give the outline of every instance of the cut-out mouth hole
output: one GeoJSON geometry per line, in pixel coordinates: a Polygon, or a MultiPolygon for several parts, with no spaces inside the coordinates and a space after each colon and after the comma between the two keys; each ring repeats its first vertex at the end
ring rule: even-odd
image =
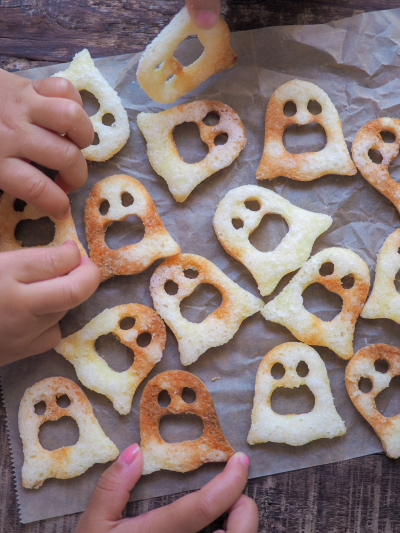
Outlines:
{"type": "Polygon", "coordinates": [[[381,139],[386,143],[391,143],[395,142],[396,138],[396,136],[393,132],[385,130],[380,132],[381,139]]]}
{"type": "Polygon", "coordinates": [[[297,374],[301,377],[305,377],[307,376],[309,372],[309,368],[306,362],[304,361],[300,361],[297,366],[296,369],[297,374]]]}
{"type": "Polygon", "coordinates": [[[199,129],[196,123],[192,122],[186,122],[176,126],[173,131],[173,137],[179,154],[181,158],[185,163],[192,164],[200,162],[207,156],[209,151],[207,144],[205,144],[201,138],[199,129]]]}
{"type": "Polygon", "coordinates": [[[322,111],[322,107],[318,101],[314,100],[310,100],[308,103],[307,108],[309,112],[315,116],[320,114],[322,111]]]}
{"type": "Polygon", "coordinates": [[[167,390],[164,390],[160,392],[158,396],[158,403],[162,408],[168,407],[171,402],[171,398],[167,390]]]}
{"type": "Polygon", "coordinates": [[[311,412],[315,404],[315,397],[307,385],[301,385],[300,387],[292,389],[281,387],[276,388],[271,395],[271,407],[274,412],[280,415],[303,414],[311,412]]]}
{"type": "Polygon", "coordinates": [[[143,332],[137,337],[137,341],[136,341],[138,345],[139,346],[143,348],[147,347],[151,342],[152,338],[152,335],[148,332],[143,332]]]}
{"type": "Polygon", "coordinates": [[[334,270],[334,264],[331,262],[326,262],[321,266],[319,270],[319,274],[323,277],[325,277],[333,274],[334,270]]]}
{"type": "Polygon", "coordinates": [[[57,397],[56,401],[58,406],[61,408],[66,408],[70,406],[71,402],[71,401],[67,395],[64,395],[57,397]]]}
{"type": "Polygon", "coordinates": [[[181,301],[180,306],[181,313],[184,318],[190,322],[195,323],[201,323],[205,318],[219,307],[222,302],[222,296],[219,290],[214,285],[203,283],[198,285],[192,293],[181,301]]]}
{"type": "Polygon", "coordinates": [[[65,446],[72,446],[76,444],[79,438],[79,429],[77,423],[72,417],[65,416],[56,421],[47,421],[43,424],[41,426],[39,430],[39,441],[43,448],[49,451],[57,450],[65,446]]]}
{"type": "Polygon", "coordinates": [[[394,279],[394,284],[397,291],[398,292],[400,293],[400,269],[396,274],[396,275],[394,279]]]}
{"type": "Polygon", "coordinates": [[[389,365],[387,361],[384,359],[379,359],[375,361],[374,366],[376,371],[381,373],[383,374],[387,373],[389,369],[389,365]]]}
{"type": "Polygon", "coordinates": [[[100,104],[94,94],[88,91],[84,90],[83,89],[80,93],[82,100],[83,104],[83,108],[85,111],[89,116],[90,117],[96,114],[100,108],[100,104]]]}
{"type": "Polygon", "coordinates": [[[194,390],[188,387],[185,387],[182,392],[182,398],[185,403],[190,404],[194,403],[196,399],[196,394],[194,390]]]}
{"type": "Polygon", "coordinates": [[[303,304],[306,310],[313,314],[322,320],[327,321],[333,320],[342,310],[343,302],[340,296],[330,291],[319,283],[313,283],[306,288],[302,294],[303,300],[303,304]]]}
{"type": "Polygon", "coordinates": [[[192,414],[185,414],[173,415],[167,415],[161,418],[159,428],[160,435],[163,440],[168,443],[177,443],[189,440],[191,441],[199,438],[203,435],[204,429],[204,425],[202,420],[199,416],[192,414]]]}
{"type": "Polygon", "coordinates": [[[326,133],[323,127],[318,123],[311,123],[304,125],[290,124],[285,130],[283,136],[283,145],[288,152],[292,154],[296,154],[318,152],[324,148],[327,142],[326,133]]]}
{"type": "Polygon", "coordinates": [[[95,343],[95,349],[99,356],[103,358],[111,369],[119,373],[128,370],[134,362],[134,352],[128,347],[123,344],[113,333],[109,333],[109,334],[98,337],[95,343]]]}
{"type": "Polygon", "coordinates": [[[127,207],[133,204],[134,203],[134,199],[132,195],[130,193],[126,192],[121,195],[121,202],[124,207],[127,207]]]}
{"type": "Polygon", "coordinates": [[[259,211],[261,207],[259,201],[255,199],[249,199],[245,201],[244,204],[246,208],[252,211],[259,211]]]}
{"type": "Polygon", "coordinates": [[[383,157],[379,151],[375,149],[371,149],[368,151],[368,155],[371,161],[376,164],[381,164],[383,159],[383,157]]]}
{"type": "Polygon", "coordinates": [[[115,123],[115,117],[110,113],[106,113],[102,118],[102,123],[110,127],[115,123]]]}
{"type": "Polygon", "coordinates": [[[107,214],[110,208],[110,205],[108,201],[106,200],[104,200],[101,204],[99,210],[101,215],[104,216],[107,214]]]}
{"type": "Polygon", "coordinates": [[[290,229],[285,220],[280,214],[269,214],[264,215],[258,227],[250,234],[249,239],[250,243],[258,250],[262,252],[269,252],[274,250],[281,242],[290,229]]]}
{"type": "Polygon", "coordinates": [[[45,402],[43,401],[42,401],[34,405],[34,407],[35,413],[39,416],[43,415],[46,411],[47,407],[45,402]]]}
{"type": "Polygon", "coordinates": [[[106,232],[105,241],[108,247],[113,250],[118,249],[124,246],[136,244],[142,240],[145,234],[145,228],[141,219],[135,215],[130,215],[125,220],[112,222],[108,227],[106,232]]]}
{"type": "Polygon", "coordinates": [[[172,280],[168,280],[164,285],[164,289],[167,294],[172,295],[176,295],[179,289],[179,286],[172,280]]]}
{"type": "Polygon", "coordinates": [[[42,217],[42,218],[35,220],[30,219],[22,220],[16,225],[15,232],[15,238],[19,241],[21,241],[21,246],[26,247],[45,246],[49,244],[54,240],[55,234],[55,223],[48,217],[42,217]]]}
{"type": "Polygon", "coordinates": [[[90,145],[98,145],[100,144],[100,140],[98,135],[96,131],[94,134],[94,138],[92,144],[90,145]]]}
{"type": "Polygon", "coordinates": [[[186,67],[190,65],[200,58],[204,51],[204,47],[196,35],[188,36],[185,40],[181,41],[175,50],[173,56],[179,61],[182,66],[186,67]]]}
{"type": "Polygon", "coordinates": [[[128,330],[133,328],[136,322],[135,318],[131,317],[126,317],[122,319],[119,324],[120,329],[124,330],[128,330]]]}
{"type": "Polygon", "coordinates": [[[18,212],[22,212],[24,211],[27,204],[25,201],[19,199],[15,199],[13,206],[14,211],[18,212]]]}
{"type": "Polygon", "coordinates": [[[196,269],[192,268],[188,268],[190,269],[185,269],[183,272],[185,277],[189,279],[195,279],[198,277],[199,273],[196,269]]]}
{"type": "Polygon", "coordinates": [[[207,114],[203,120],[203,123],[208,126],[214,126],[218,124],[220,119],[220,117],[218,114],[218,113],[212,111],[207,114]]]}
{"type": "Polygon", "coordinates": [[[365,393],[369,393],[372,389],[373,385],[372,386],[372,382],[369,378],[361,377],[358,383],[358,387],[361,392],[365,393]]]}
{"type": "Polygon", "coordinates": [[[236,219],[232,219],[232,224],[235,229],[239,229],[243,227],[244,225],[244,221],[238,218],[234,218],[236,219]]]}
{"type": "Polygon", "coordinates": [[[282,379],[285,374],[285,368],[282,364],[278,362],[273,365],[271,369],[271,374],[276,380],[281,379],[282,379]]]}
{"type": "Polygon", "coordinates": [[[224,133],[221,133],[214,138],[214,145],[217,146],[224,145],[227,143],[229,136],[228,138],[228,134],[224,133]]]}
{"type": "Polygon", "coordinates": [[[290,117],[294,116],[297,112],[297,108],[296,104],[292,101],[289,101],[285,103],[283,110],[284,115],[288,117],[290,117]]]}
{"type": "Polygon", "coordinates": [[[388,168],[390,177],[391,177],[398,183],[400,183],[400,153],[397,153],[397,154],[394,158],[390,163],[388,168]]]}
{"type": "Polygon", "coordinates": [[[353,275],[345,275],[341,280],[341,284],[343,288],[347,290],[351,289],[354,285],[355,283],[355,279],[353,275]]]}
{"type": "Polygon", "coordinates": [[[383,390],[376,396],[375,401],[376,406],[379,411],[386,417],[390,417],[398,415],[400,412],[400,376],[394,376],[391,380],[388,387],[383,390]]]}

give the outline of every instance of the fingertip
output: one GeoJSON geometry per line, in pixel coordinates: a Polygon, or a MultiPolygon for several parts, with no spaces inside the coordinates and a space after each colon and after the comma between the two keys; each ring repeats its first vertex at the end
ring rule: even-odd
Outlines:
{"type": "Polygon", "coordinates": [[[245,467],[247,469],[249,468],[250,462],[249,457],[243,452],[236,452],[229,460],[226,466],[231,465],[241,465],[245,467]]]}
{"type": "Polygon", "coordinates": [[[218,20],[218,16],[215,12],[209,11],[200,11],[194,13],[194,19],[195,25],[201,29],[206,30],[211,29],[217,24],[218,20]]]}
{"type": "Polygon", "coordinates": [[[126,448],[120,455],[118,459],[118,462],[122,464],[124,466],[128,466],[132,464],[136,459],[139,453],[140,449],[139,444],[135,443],[126,448]]]}

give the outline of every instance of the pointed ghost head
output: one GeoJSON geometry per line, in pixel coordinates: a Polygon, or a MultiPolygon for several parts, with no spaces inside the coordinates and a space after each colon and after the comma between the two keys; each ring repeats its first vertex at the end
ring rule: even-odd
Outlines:
{"type": "Polygon", "coordinates": [[[230,46],[230,35],[228,26],[221,18],[213,29],[203,30],[196,27],[192,21],[185,6],[148,46],[141,57],[137,72],[137,80],[148,96],[157,102],[164,103],[171,103],[191,91],[216,72],[231,67],[235,64],[237,57],[230,46]],[[184,41],[187,37],[196,34],[204,48],[203,54],[193,63],[184,67],[173,55],[180,42],[184,41]]]}
{"type": "Polygon", "coordinates": [[[61,340],[54,349],[74,365],[78,378],[85,386],[98,393],[107,396],[113,403],[114,408],[121,414],[126,414],[130,412],[133,396],[138,386],[161,358],[166,341],[166,329],[162,320],[151,308],[138,304],[126,304],[105,310],[79,331],[61,340]],[[100,336],[113,333],[122,343],[134,352],[134,361],[130,368],[123,372],[117,372],[110,368],[106,361],[97,352],[95,348],[96,341],[100,336]],[[151,335],[150,343],[144,347],[139,345],[138,340],[142,334],[151,335]]]}
{"type": "Polygon", "coordinates": [[[218,206],[214,219],[214,228],[218,238],[227,252],[246,266],[250,271],[256,280],[260,291],[263,296],[271,294],[284,275],[295,270],[303,265],[310,255],[315,239],[331,225],[332,221],[331,217],[322,214],[314,213],[298,208],[277,194],[264,188],[252,185],[246,185],[232,190],[228,192],[218,206]],[[249,241],[250,234],[258,227],[264,216],[269,213],[282,215],[289,227],[289,231],[275,250],[268,252],[262,252],[256,249],[249,241]],[[250,201],[254,201],[259,206],[258,210],[248,209],[245,204],[250,201]]]}
{"type": "Polygon", "coordinates": [[[334,105],[326,93],[317,86],[309,82],[297,80],[292,80],[279,87],[273,94],[268,105],[265,120],[265,139],[264,152],[256,174],[258,179],[272,179],[279,176],[283,176],[300,181],[310,181],[328,174],[351,175],[356,174],[356,169],[350,157],[344,138],[339,116],[334,105]],[[286,128],[292,124],[301,126],[312,123],[318,123],[324,128],[327,138],[327,142],[324,148],[318,152],[310,152],[298,154],[291,154],[285,148],[283,142],[283,135],[286,128]],[[290,102],[295,105],[296,110],[294,116],[286,116],[284,112],[285,105],[290,102]],[[310,102],[317,102],[322,110],[315,115],[309,111],[310,102]]]}
{"type": "Polygon", "coordinates": [[[195,469],[207,462],[225,462],[235,453],[223,435],[215,408],[210,394],[202,381],[191,373],[176,370],[161,373],[151,380],[144,389],[140,406],[140,418],[141,444],[144,460],[143,474],[148,474],[161,469],[185,472],[195,469]],[[182,414],[190,414],[199,416],[202,420],[204,425],[203,435],[195,440],[189,440],[177,443],[168,443],[163,440],[159,431],[160,420],[167,415],[179,415],[182,414]],[[186,403],[182,397],[184,388],[191,388],[195,395],[195,400],[191,403],[186,403]],[[167,391],[170,402],[165,408],[159,404],[159,396],[163,391],[167,391]]]}
{"type": "Polygon", "coordinates": [[[350,359],[353,354],[353,340],[355,325],[368,294],[370,281],[368,266],[359,256],[350,250],[339,248],[328,248],[310,258],[277,297],[266,304],[262,312],[263,316],[268,320],[284,325],[301,341],[311,345],[325,346],[331,349],[340,357],[344,359],[350,359]],[[341,312],[331,321],[324,321],[306,310],[303,304],[302,292],[313,283],[319,283],[342,298],[343,304],[341,312]],[[331,273],[324,276],[323,265],[330,267],[331,273]]]}
{"type": "Polygon", "coordinates": [[[85,49],[75,55],[73,60],[70,65],[66,70],[54,74],[55,77],[62,77],[67,79],[76,87],[78,91],[87,91],[93,94],[99,102],[100,107],[96,114],[90,117],[93,124],[94,131],[97,133],[99,141],[97,145],[93,144],[81,151],[87,160],[102,162],[109,159],[123,148],[129,137],[130,131],[127,113],[123,106],[120,98],[117,93],[109,84],[96,67],[87,49],[85,49]],[[114,121],[111,126],[107,125],[103,123],[103,117],[108,114],[112,114],[114,121]]]}
{"type": "Polygon", "coordinates": [[[228,166],[236,159],[246,143],[246,137],[244,127],[240,118],[234,110],[225,104],[215,101],[201,100],[178,106],[158,113],[140,113],[137,118],[137,123],[147,142],[147,155],[154,170],[165,179],[172,194],[177,202],[183,202],[199,183],[219,170],[228,166]],[[198,126],[201,138],[209,149],[209,153],[202,161],[190,164],[183,161],[177,149],[173,136],[174,127],[185,122],[194,122],[198,126]],[[209,113],[215,113],[218,117],[218,122],[214,125],[208,125],[203,121],[209,113]],[[215,145],[215,138],[222,134],[227,134],[228,139],[224,145],[215,145]]]}
{"type": "Polygon", "coordinates": [[[126,175],[116,175],[104,179],[94,186],[86,202],[85,215],[86,232],[91,258],[100,268],[103,281],[115,275],[130,275],[142,272],[157,259],[180,253],[180,248],[167,231],[147,190],[135,179],[126,175]],[[124,246],[115,250],[110,249],[105,242],[106,231],[111,222],[124,220],[131,215],[137,215],[144,224],[145,232],[143,239],[138,243],[124,246]],[[109,208],[103,216],[101,209],[103,204],[109,208]],[[128,194],[129,202],[124,202],[124,196],[128,194]]]}
{"type": "Polygon", "coordinates": [[[75,226],[72,215],[63,220],[56,219],[37,207],[19,200],[3,192],[0,203],[0,232],[1,236],[0,243],[0,252],[17,250],[22,249],[22,242],[16,239],[15,232],[18,224],[22,221],[34,221],[48,217],[54,224],[55,231],[53,240],[49,244],[39,247],[50,247],[62,245],[67,240],[74,240],[78,246],[82,256],[88,256],[77,236],[75,226]]]}
{"type": "Polygon", "coordinates": [[[237,285],[212,263],[203,257],[192,254],[181,254],[162,263],[155,271],[150,281],[150,290],[156,310],[172,330],[178,341],[182,364],[186,366],[196,361],[207,349],[224,344],[230,340],[238,330],[243,320],[260,310],[264,304],[262,300],[254,296],[237,285]],[[180,309],[180,302],[187,297],[202,283],[207,283],[215,286],[220,292],[222,296],[222,304],[201,322],[196,324],[188,321],[182,315],[180,309]],[[172,281],[175,285],[176,292],[170,294],[167,290],[167,283],[172,281]]]}
{"type": "Polygon", "coordinates": [[[398,154],[400,145],[400,120],[392,118],[380,118],[369,122],[359,130],[353,142],[352,149],[353,159],[358,169],[364,178],[374,187],[391,201],[395,206],[400,213],[400,185],[390,176],[388,167],[392,161],[398,154]],[[374,161],[370,158],[374,156],[378,158],[374,161]]]}
{"type": "Polygon", "coordinates": [[[256,378],[254,404],[252,414],[252,425],[247,439],[250,444],[270,442],[286,443],[295,446],[303,445],[310,441],[322,438],[331,438],[345,434],[346,428],[335,408],[325,365],[317,352],[312,348],[304,344],[293,342],[279,345],[268,353],[261,362],[256,378]],[[271,408],[271,395],[278,388],[297,388],[304,385],[314,394],[315,402],[314,408],[309,413],[280,415],[271,408]],[[275,378],[272,373],[272,368],[278,363],[284,366],[284,375],[280,378],[275,378]],[[301,363],[306,364],[308,371],[305,376],[300,376],[298,368],[301,363]]]}
{"type": "Polygon", "coordinates": [[[380,439],[387,456],[396,459],[400,456],[400,414],[390,417],[386,417],[379,412],[376,406],[375,400],[378,394],[390,385],[391,378],[400,375],[400,349],[384,344],[377,344],[368,346],[358,351],[347,365],[345,378],[347,391],[351,400],[357,409],[372,427],[380,439]],[[369,380],[371,387],[368,392],[363,392],[360,388],[362,378],[369,380]],[[383,360],[384,364],[379,365],[383,360]]]}
{"type": "Polygon", "coordinates": [[[39,488],[47,478],[66,479],[79,476],[96,463],[105,463],[115,459],[118,455],[118,449],[104,433],[95,416],[89,401],[81,389],[69,379],[61,377],[53,377],[42,380],[26,390],[20,404],[18,418],[19,430],[23,444],[24,462],[22,469],[22,483],[25,488],[39,488]],[[72,417],[77,423],[79,430],[79,440],[75,445],[64,447],[52,451],[44,450],[39,441],[39,430],[41,425],[48,421],[56,421],[65,416],[72,417]],[[57,404],[57,399],[65,395],[70,399],[70,406],[63,408],[57,404]],[[35,411],[35,405],[45,401],[46,407],[44,414],[38,415],[35,411]]]}

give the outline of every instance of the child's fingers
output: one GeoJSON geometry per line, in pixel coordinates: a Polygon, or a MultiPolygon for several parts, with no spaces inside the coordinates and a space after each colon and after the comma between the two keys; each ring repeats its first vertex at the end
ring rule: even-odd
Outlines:
{"type": "Polygon", "coordinates": [[[35,315],[39,315],[67,311],[79,305],[89,298],[96,291],[101,279],[100,269],[87,257],[82,257],[80,265],[65,276],[26,285],[24,290],[29,308],[30,312],[35,315]]]}
{"type": "Polygon", "coordinates": [[[52,77],[33,81],[32,85],[37,94],[46,97],[67,98],[74,101],[82,107],[82,99],[79,92],[71,82],[65,78],[59,77],[52,77]]]}
{"type": "MultiPolygon", "coordinates": [[[[258,509],[256,503],[246,495],[242,494],[235,504],[231,508],[229,511],[229,515],[227,520],[225,529],[226,533],[258,533],[258,509]]],[[[214,532],[217,533],[225,533],[221,530],[214,532]]]]}
{"type": "Polygon", "coordinates": [[[186,0],[186,5],[192,20],[196,26],[202,29],[210,29],[214,27],[217,23],[220,15],[221,0],[186,0]]]}
{"type": "Polygon", "coordinates": [[[61,341],[61,334],[59,325],[56,323],[38,336],[34,341],[24,348],[24,350],[15,354],[6,353],[1,359],[1,365],[5,365],[17,360],[33,355],[45,352],[55,347],[61,341]]]}

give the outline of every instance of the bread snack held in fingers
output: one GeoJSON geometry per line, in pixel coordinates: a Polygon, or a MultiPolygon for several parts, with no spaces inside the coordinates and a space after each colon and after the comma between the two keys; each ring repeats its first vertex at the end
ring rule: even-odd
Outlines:
{"type": "Polygon", "coordinates": [[[92,406],[80,387],[70,380],[63,377],[51,377],[41,381],[26,390],[20,404],[18,416],[19,430],[23,444],[24,462],[22,469],[22,483],[25,488],[39,488],[47,478],[69,479],[80,475],[96,463],[104,463],[116,459],[119,453],[118,449],[102,430],[93,412],[92,406]],[[42,424],[48,421],[56,421],[65,416],[72,417],[76,422],[79,429],[79,439],[75,445],[63,447],[50,451],[43,448],[39,441],[39,430],[42,424]],[[60,407],[57,403],[57,399],[65,394],[70,402],[69,407],[60,407]],[[36,414],[35,405],[42,402],[46,403],[46,411],[42,414],[36,414]]]}
{"type": "Polygon", "coordinates": [[[336,411],[334,404],[327,372],[324,362],[314,349],[302,343],[291,342],[277,346],[264,357],[257,372],[251,428],[247,439],[250,444],[265,442],[271,442],[286,443],[293,446],[299,446],[320,438],[331,438],[343,435],[346,431],[345,424],[336,411]],[[278,414],[272,409],[271,398],[274,391],[280,388],[294,389],[306,385],[314,396],[315,402],[314,406],[310,412],[299,414],[278,414]],[[278,363],[283,366],[284,373],[282,377],[273,377],[273,367],[278,363]],[[299,365],[303,365],[305,371],[301,373],[299,365]]]}
{"type": "Polygon", "coordinates": [[[216,235],[226,251],[236,259],[245,265],[257,281],[259,290],[263,296],[271,294],[283,276],[301,267],[309,257],[315,240],[320,234],[327,230],[332,223],[332,218],[326,215],[310,212],[295,206],[277,194],[267,189],[253,185],[246,185],[229,191],[218,205],[213,222],[216,235]],[[282,216],[289,226],[289,230],[281,242],[273,251],[263,252],[258,250],[250,243],[249,238],[251,234],[259,225],[266,214],[278,214],[282,216]],[[246,205],[251,201],[254,205],[250,210],[246,205]]]}
{"type": "Polygon", "coordinates": [[[148,46],[141,56],[137,72],[137,80],[142,88],[150,98],[161,103],[171,103],[190,92],[212,75],[221,70],[232,67],[236,61],[237,57],[230,45],[230,34],[228,26],[221,18],[213,29],[203,30],[195,26],[185,6],[148,46]],[[173,55],[179,44],[189,36],[197,36],[205,50],[198,59],[188,66],[183,66],[173,55]]]}
{"type": "Polygon", "coordinates": [[[157,363],[161,360],[166,341],[166,329],[164,323],[154,310],[143,305],[137,304],[127,304],[104,310],[79,331],[61,340],[54,349],[74,365],[79,380],[88,388],[106,396],[112,401],[114,407],[119,413],[124,415],[130,412],[133,397],[139,385],[157,363]],[[118,372],[112,369],[96,350],[95,344],[98,337],[112,333],[123,343],[134,352],[134,361],[128,369],[122,372],[118,372]],[[150,343],[144,347],[139,345],[138,340],[144,334],[151,335],[150,343]]]}
{"type": "Polygon", "coordinates": [[[147,155],[154,170],[165,179],[172,194],[177,202],[183,202],[198,184],[219,170],[228,166],[236,159],[246,143],[246,137],[244,127],[240,118],[234,110],[225,104],[215,101],[201,100],[178,106],[158,113],[140,113],[137,118],[137,123],[147,142],[147,155]],[[199,128],[201,138],[209,149],[209,153],[202,161],[190,164],[183,161],[177,149],[173,135],[174,127],[185,122],[195,122],[199,128]],[[203,121],[210,112],[218,115],[218,122],[214,125],[208,125],[203,121]],[[224,145],[215,145],[215,138],[222,134],[227,134],[228,139],[224,145]]]}
{"type": "Polygon", "coordinates": [[[180,472],[185,472],[193,470],[208,462],[226,462],[233,455],[234,451],[223,435],[211,395],[202,381],[191,373],[183,371],[173,370],[160,373],[150,381],[144,389],[140,405],[140,417],[141,447],[144,459],[143,474],[148,474],[162,469],[180,472]],[[183,415],[196,415],[201,418],[204,428],[202,436],[194,440],[187,440],[176,443],[167,443],[160,435],[159,426],[161,419],[167,415],[183,415]],[[188,403],[183,399],[184,388],[190,388],[196,397],[192,403],[188,403]],[[159,395],[166,391],[169,403],[165,408],[159,403],[159,395]]]}
{"type": "Polygon", "coordinates": [[[379,118],[369,122],[360,129],[353,142],[352,149],[352,153],[353,159],[358,169],[364,178],[375,188],[392,202],[400,214],[400,184],[391,177],[389,171],[389,165],[398,154],[400,146],[400,120],[393,118],[379,118]]]}
{"type": "Polygon", "coordinates": [[[264,305],[263,301],[241,288],[229,278],[217,267],[211,262],[205,258],[194,254],[182,254],[164,261],[154,272],[150,281],[150,290],[155,309],[171,329],[177,338],[182,364],[186,366],[192,364],[209,348],[219,346],[226,343],[235,335],[244,319],[258,312],[264,305]],[[222,304],[200,323],[191,323],[182,316],[180,308],[181,301],[192,293],[201,283],[214,285],[220,292],[222,296],[222,304]],[[176,291],[171,295],[168,291],[168,282],[172,282],[177,286],[176,291]]]}
{"type": "Polygon", "coordinates": [[[166,229],[157,211],[153,201],[145,188],[138,180],[126,175],[116,175],[104,179],[95,185],[86,201],[85,218],[86,234],[91,258],[100,268],[103,281],[115,275],[128,275],[137,274],[143,271],[157,259],[177,255],[180,251],[180,247],[172,238],[166,229]],[[105,242],[107,228],[115,221],[122,221],[131,215],[135,215],[140,218],[144,225],[145,233],[143,239],[138,243],[124,246],[115,250],[110,249],[105,242]],[[103,203],[109,208],[103,216],[100,210],[103,203]],[[129,202],[124,202],[124,195],[128,195],[129,202]]]}
{"type": "Polygon", "coordinates": [[[82,256],[87,256],[86,252],[79,240],[76,231],[74,222],[71,213],[66,219],[60,220],[53,217],[39,208],[15,198],[4,192],[0,199],[0,252],[18,250],[23,248],[23,242],[17,239],[15,234],[18,224],[24,221],[37,221],[47,218],[51,220],[54,225],[54,236],[50,243],[43,245],[32,245],[40,247],[50,247],[62,245],[66,240],[74,240],[78,246],[82,256]]]}
{"type": "Polygon", "coordinates": [[[268,320],[278,323],[288,328],[297,339],[310,345],[327,346],[343,359],[350,359],[353,355],[353,341],[355,325],[367,297],[370,284],[369,270],[367,264],[356,254],[349,250],[335,247],[323,250],[309,259],[278,296],[266,304],[262,312],[263,316],[268,320]],[[332,321],[324,321],[305,309],[302,294],[305,289],[313,283],[320,283],[328,290],[339,295],[343,301],[341,312],[332,321]],[[325,273],[325,267],[329,273],[325,273]]]}
{"type": "Polygon", "coordinates": [[[392,378],[400,375],[400,349],[384,344],[376,344],[365,347],[358,351],[347,365],[345,379],[347,391],[351,400],[357,409],[372,427],[379,438],[388,457],[396,459],[400,456],[400,414],[389,417],[384,416],[377,408],[375,400],[379,393],[389,386],[392,378]]]}
{"type": "Polygon", "coordinates": [[[53,74],[57,77],[63,77],[67,79],[76,87],[78,91],[87,91],[93,94],[100,104],[100,108],[91,118],[94,130],[98,137],[99,143],[90,145],[90,146],[81,151],[87,160],[100,162],[108,160],[115,154],[121,150],[128,140],[130,132],[129,123],[127,114],[117,93],[109,84],[96,67],[87,49],[85,49],[75,55],[73,60],[70,65],[66,70],[53,74]],[[103,123],[103,118],[108,114],[112,115],[114,121],[110,126],[103,123]]]}
{"type": "Polygon", "coordinates": [[[268,104],[265,121],[265,141],[263,155],[256,173],[257,179],[271,179],[282,176],[301,181],[310,181],[327,174],[354,175],[357,171],[350,157],[345,141],[339,116],[335,107],[327,94],[313,83],[297,80],[292,80],[279,87],[273,94],[268,104]],[[283,135],[286,129],[293,124],[300,126],[317,122],[324,128],[327,140],[325,147],[321,151],[296,154],[289,153],[283,145],[283,135]],[[285,105],[290,102],[296,106],[296,113],[292,116],[286,116],[284,112],[285,105]],[[308,108],[311,102],[316,102],[320,105],[321,111],[314,115],[308,108]]]}

